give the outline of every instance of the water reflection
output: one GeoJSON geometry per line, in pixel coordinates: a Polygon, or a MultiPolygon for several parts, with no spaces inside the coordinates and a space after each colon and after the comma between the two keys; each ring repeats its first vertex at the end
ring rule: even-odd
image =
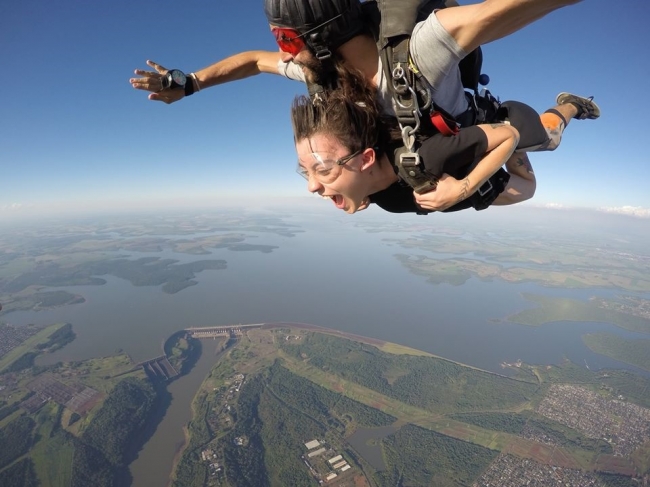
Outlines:
{"type": "Polygon", "coordinates": [[[207,340],[201,340],[200,356],[191,371],[186,375],[175,380],[166,388],[170,398],[167,409],[163,411],[156,428],[152,435],[139,453],[137,459],[129,466],[133,478],[132,487],[161,487],[167,485],[175,458],[185,442],[184,426],[190,421],[192,415],[191,403],[201,384],[217,360],[216,347],[221,347],[221,341],[207,340]]]}
{"type": "Polygon", "coordinates": [[[360,428],[356,430],[354,434],[347,438],[348,443],[375,469],[379,471],[387,469],[383,458],[383,454],[380,441],[381,439],[394,433],[399,430],[399,427],[393,426],[387,426],[376,428],[360,428]]]}

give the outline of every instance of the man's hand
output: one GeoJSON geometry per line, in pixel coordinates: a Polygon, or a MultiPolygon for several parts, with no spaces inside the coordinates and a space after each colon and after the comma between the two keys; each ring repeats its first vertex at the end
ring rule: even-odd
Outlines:
{"type": "MultiPolygon", "coordinates": [[[[169,104],[179,100],[185,96],[184,90],[180,89],[162,88],[163,84],[162,78],[167,74],[168,70],[160,65],[153,62],[147,59],[147,65],[155,69],[155,72],[136,69],[135,74],[142,77],[138,78],[131,78],[129,81],[133,88],[152,92],[148,97],[149,100],[160,101],[169,104]]],[[[188,83],[193,81],[188,78],[188,83]]]]}
{"type": "Polygon", "coordinates": [[[424,209],[436,211],[442,211],[456,204],[470,196],[467,190],[469,183],[466,179],[460,181],[445,173],[440,178],[435,189],[423,194],[414,193],[416,203],[424,209]]]}

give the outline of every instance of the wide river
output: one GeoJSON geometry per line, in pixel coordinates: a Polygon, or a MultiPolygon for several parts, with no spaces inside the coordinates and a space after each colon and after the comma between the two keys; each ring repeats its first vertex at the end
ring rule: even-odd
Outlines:
{"type": "MultiPolygon", "coordinates": [[[[591,295],[613,296],[612,290],[569,290],[544,288],[531,283],[520,285],[471,279],[462,286],[431,285],[422,277],[410,273],[392,256],[397,253],[425,254],[420,251],[406,250],[386,240],[408,236],[400,233],[370,233],[338,220],[329,220],[318,226],[304,226],[305,232],[290,238],[261,232],[248,243],[278,245],[271,253],[215,250],[212,255],[195,256],[167,251],[159,253],[129,253],[132,257],[153,256],[177,259],[182,262],[216,258],[227,260],[227,269],[201,272],[197,277],[199,284],[172,295],[164,294],[159,286],[137,287],[122,279],[106,275],[107,284],[100,286],[80,286],[65,288],[86,298],[86,303],[40,312],[15,312],[2,317],[12,324],[71,322],[78,337],[71,344],[46,358],[47,363],[110,355],[121,348],[137,361],[161,355],[161,343],[172,333],[185,327],[272,322],[293,322],[310,323],[405,345],[490,371],[501,372],[500,362],[521,359],[527,363],[555,364],[566,357],[579,364],[587,363],[591,368],[626,367],[621,363],[592,352],[582,343],[581,335],[587,332],[604,331],[627,337],[641,336],[608,324],[558,322],[534,328],[496,321],[532,305],[521,297],[522,292],[587,299],[591,295]]],[[[161,486],[160,479],[168,476],[174,454],[183,440],[182,426],[190,419],[190,400],[211,365],[212,350],[206,349],[192,373],[171,384],[172,403],[158,429],[132,466],[135,487],[161,486]]]]}

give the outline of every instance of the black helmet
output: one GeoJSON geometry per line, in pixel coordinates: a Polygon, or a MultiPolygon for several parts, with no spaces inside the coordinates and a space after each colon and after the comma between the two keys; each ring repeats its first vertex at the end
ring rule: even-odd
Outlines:
{"type": "Polygon", "coordinates": [[[312,51],[318,54],[324,47],[333,51],[355,36],[363,32],[364,26],[361,3],[359,0],[264,0],[265,13],[269,23],[275,26],[292,28],[303,33],[331,20],[340,15],[340,17],[309,34],[305,37],[305,41],[312,51]]]}

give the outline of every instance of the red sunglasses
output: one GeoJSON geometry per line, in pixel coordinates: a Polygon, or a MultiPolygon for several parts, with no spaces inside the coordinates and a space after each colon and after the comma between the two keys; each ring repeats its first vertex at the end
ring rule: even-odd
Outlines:
{"type": "Polygon", "coordinates": [[[288,53],[295,56],[303,50],[306,45],[304,39],[305,36],[321,28],[339,18],[343,16],[343,12],[321,24],[301,34],[296,29],[279,27],[273,27],[271,30],[281,51],[288,53]]]}

